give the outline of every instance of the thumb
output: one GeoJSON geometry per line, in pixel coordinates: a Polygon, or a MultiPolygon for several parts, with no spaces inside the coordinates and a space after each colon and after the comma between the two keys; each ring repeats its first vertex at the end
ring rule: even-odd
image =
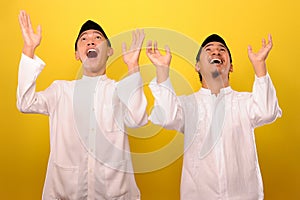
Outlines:
{"type": "Polygon", "coordinates": [[[166,45],[165,48],[166,54],[168,55],[172,54],[171,53],[170,49],[168,45],[166,45]]]}
{"type": "Polygon", "coordinates": [[[37,33],[40,37],[42,34],[42,30],[41,25],[38,25],[37,28],[37,33]]]}
{"type": "Polygon", "coordinates": [[[123,42],[122,45],[122,50],[123,54],[125,54],[127,50],[126,51],[127,47],[125,42],[123,42]]]}
{"type": "Polygon", "coordinates": [[[253,53],[251,45],[248,45],[248,49],[247,47],[248,51],[248,54],[249,56],[253,53]]]}

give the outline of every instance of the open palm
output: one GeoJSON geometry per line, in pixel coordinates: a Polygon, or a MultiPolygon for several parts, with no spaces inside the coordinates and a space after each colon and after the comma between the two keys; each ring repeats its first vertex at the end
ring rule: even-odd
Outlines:
{"type": "Polygon", "coordinates": [[[21,29],[24,42],[24,48],[32,49],[34,51],[37,46],[39,46],[39,45],[41,41],[41,26],[38,26],[37,29],[37,33],[35,33],[32,27],[31,21],[29,15],[24,11],[20,11],[19,18],[19,22],[21,29]]]}
{"type": "Polygon", "coordinates": [[[273,45],[271,36],[269,33],[268,38],[268,42],[266,45],[266,41],[264,38],[262,41],[262,46],[260,50],[256,53],[255,54],[252,50],[252,48],[249,44],[248,49],[248,56],[254,68],[255,74],[259,77],[266,75],[267,71],[266,64],[266,60],[270,51],[271,51],[273,45]]]}
{"type": "Polygon", "coordinates": [[[157,42],[154,42],[153,47],[152,49],[152,41],[148,41],[147,46],[146,53],[151,62],[157,67],[169,67],[171,60],[172,54],[171,56],[170,50],[168,46],[165,47],[165,51],[166,53],[167,54],[163,55],[159,52],[157,45],[157,42]]]}
{"type": "Polygon", "coordinates": [[[132,32],[132,42],[129,50],[127,50],[126,43],[123,43],[122,45],[123,59],[126,64],[127,64],[129,72],[130,71],[139,66],[138,61],[139,63],[139,58],[142,46],[145,36],[144,31],[142,30],[137,30],[132,32]]]}
{"type": "Polygon", "coordinates": [[[260,62],[264,62],[266,59],[269,53],[272,48],[273,44],[272,43],[272,38],[270,34],[268,36],[268,44],[266,44],[266,40],[264,38],[262,41],[262,46],[260,50],[256,53],[253,52],[251,46],[248,47],[248,54],[249,58],[252,63],[260,62]]]}

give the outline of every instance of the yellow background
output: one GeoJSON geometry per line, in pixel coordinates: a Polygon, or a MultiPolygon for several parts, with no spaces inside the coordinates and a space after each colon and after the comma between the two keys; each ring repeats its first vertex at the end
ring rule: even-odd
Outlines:
{"type": "MultiPolygon", "coordinates": [[[[0,109],[1,114],[0,129],[0,199],[14,199],[31,200],[40,199],[42,190],[49,151],[49,135],[48,118],[42,115],[20,114],[16,108],[16,94],[18,66],[23,42],[17,18],[20,9],[24,9],[30,13],[34,27],[41,23],[43,37],[41,45],[36,52],[47,64],[38,80],[38,90],[45,89],[53,80],[60,79],[70,80],[76,78],[80,65],[74,58],[74,41],[83,22],[88,19],[92,19],[100,23],[108,35],[112,37],[136,28],[153,27],[175,31],[199,43],[208,35],[215,32],[223,36],[230,48],[233,58],[234,72],[230,77],[232,87],[239,91],[251,91],[254,76],[252,68],[247,56],[247,45],[252,44],[255,51],[261,46],[261,37],[266,37],[269,32],[273,35],[274,46],[267,60],[269,72],[276,87],[280,105],[283,111],[283,117],[272,124],[256,129],[256,136],[257,147],[264,184],[266,200],[293,200],[300,199],[300,174],[299,170],[300,160],[299,98],[300,82],[299,76],[300,72],[299,56],[300,50],[300,4],[298,0],[275,1],[271,0],[253,0],[249,1],[233,0],[217,0],[213,1],[193,0],[178,1],[164,0],[153,0],[149,1],[135,0],[119,1],[111,0],[101,1],[53,0],[49,1],[41,0],[17,0],[13,1],[3,1],[0,10],[0,20],[1,30],[0,34],[1,48],[0,109]]],[[[172,150],[161,155],[158,159],[179,158],[173,162],[155,170],[136,174],[136,180],[141,192],[143,200],[174,200],[179,199],[179,188],[182,158],[172,150]]],[[[133,130],[130,139],[131,148],[134,153],[147,155],[154,151],[161,151],[172,142],[180,151],[182,147],[182,135],[171,131],[166,131],[150,124],[139,130],[133,130]]],[[[174,55],[172,63],[173,74],[172,79],[184,79],[190,89],[187,93],[199,89],[200,85],[194,72],[191,63],[187,62],[178,55],[174,55]]],[[[126,73],[126,67],[120,58],[112,63],[112,68],[108,70],[108,76],[118,80],[126,73]]],[[[148,112],[154,102],[146,83],[145,88],[149,102],[148,112]]],[[[141,61],[144,65],[141,71],[150,69],[145,58],[143,50],[141,61]]],[[[183,94],[183,87],[179,84],[174,85],[179,94],[183,94]]],[[[134,157],[134,165],[139,167],[140,163],[134,157]]],[[[151,158],[146,161],[156,163],[157,159],[151,158]]],[[[146,79],[155,74],[146,72],[146,79]]],[[[194,48],[189,53],[195,55],[194,48]]],[[[176,45],[176,40],[169,46],[176,45]]],[[[114,46],[116,50],[121,46],[114,46]]]]}

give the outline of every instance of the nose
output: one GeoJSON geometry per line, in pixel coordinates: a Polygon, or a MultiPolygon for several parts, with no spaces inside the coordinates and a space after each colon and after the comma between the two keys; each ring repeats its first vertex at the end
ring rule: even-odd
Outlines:
{"type": "Polygon", "coordinates": [[[95,46],[95,44],[94,39],[92,35],[88,35],[87,40],[87,46],[95,46]]]}
{"type": "Polygon", "coordinates": [[[212,55],[221,55],[220,52],[220,50],[219,49],[215,49],[212,51],[212,55]]]}
{"type": "Polygon", "coordinates": [[[92,41],[89,41],[87,44],[87,46],[94,46],[96,44],[92,41]]]}

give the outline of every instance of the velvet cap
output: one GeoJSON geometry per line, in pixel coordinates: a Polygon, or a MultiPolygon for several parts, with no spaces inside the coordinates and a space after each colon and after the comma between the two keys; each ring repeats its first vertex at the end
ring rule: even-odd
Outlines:
{"type": "Polygon", "coordinates": [[[202,42],[204,43],[202,43],[197,55],[196,60],[198,62],[200,57],[200,53],[201,53],[203,47],[205,47],[208,43],[213,42],[218,42],[224,45],[228,51],[230,59],[230,63],[232,63],[232,59],[230,51],[223,38],[216,34],[213,34],[209,36],[202,42]]]}
{"type": "Polygon", "coordinates": [[[106,34],[101,26],[95,22],[91,20],[87,20],[82,26],[78,34],[75,44],[75,50],[77,50],[77,46],[78,40],[81,35],[84,31],[91,30],[97,30],[102,33],[103,37],[107,39],[109,47],[110,46],[111,46],[110,42],[106,34]]]}

